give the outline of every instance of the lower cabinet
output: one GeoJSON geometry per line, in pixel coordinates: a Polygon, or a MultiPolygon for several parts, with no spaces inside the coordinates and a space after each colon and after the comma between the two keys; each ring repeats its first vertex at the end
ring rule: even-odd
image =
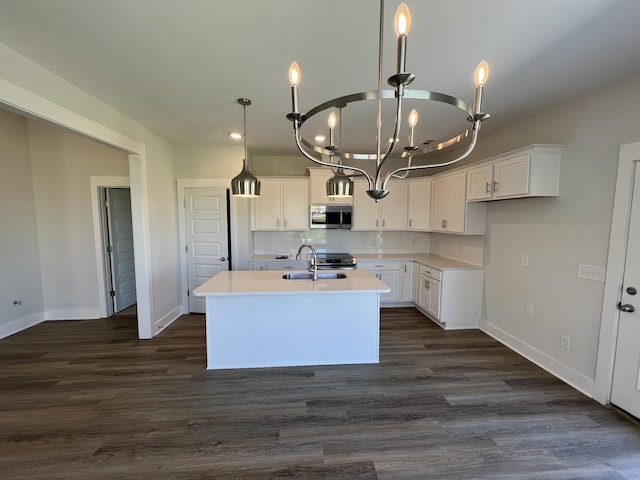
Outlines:
{"type": "Polygon", "coordinates": [[[358,260],[358,269],[366,270],[370,271],[390,288],[390,292],[381,294],[380,301],[382,306],[389,306],[389,304],[403,303],[403,283],[404,271],[403,267],[404,261],[388,260],[358,260]]]}
{"type": "Polygon", "coordinates": [[[418,282],[414,287],[414,303],[418,309],[438,325],[447,330],[458,329],[478,328],[482,308],[484,273],[482,269],[446,269],[440,270],[421,264],[415,264],[414,281],[418,282]]]}

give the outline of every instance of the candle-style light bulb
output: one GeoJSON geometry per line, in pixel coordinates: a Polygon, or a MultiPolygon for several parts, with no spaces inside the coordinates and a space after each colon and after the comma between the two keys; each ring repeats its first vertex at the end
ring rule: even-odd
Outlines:
{"type": "Polygon", "coordinates": [[[411,17],[409,9],[407,5],[403,1],[399,6],[396,12],[395,21],[395,31],[397,36],[406,35],[408,34],[411,27],[411,17]]]}
{"type": "Polygon", "coordinates": [[[328,118],[329,134],[329,144],[331,147],[335,146],[334,134],[334,130],[337,123],[337,117],[335,113],[336,112],[331,112],[328,118]]]}
{"type": "Polygon", "coordinates": [[[411,26],[411,16],[407,6],[404,2],[401,3],[396,12],[395,21],[395,30],[398,37],[397,71],[398,74],[405,73],[406,69],[406,53],[407,35],[411,26]]]}
{"type": "Polygon", "coordinates": [[[409,126],[413,129],[417,124],[419,118],[418,113],[414,108],[410,113],[408,118],[409,126]]]}
{"type": "Polygon", "coordinates": [[[487,62],[482,60],[476,69],[474,77],[476,88],[474,102],[473,113],[476,114],[481,113],[481,109],[483,89],[485,85],[488,78],[489,72],[489,68],[487,62]]]}
{"type": "Polygon", "coordinates": [[[300,81],[300,69],[297,63],[298,62],[293,61],[290,66],[289,69],[289,82],[292,87],[296,87],[299,85],[300,81]]]}
{"type": "Polygon", "coordinates": [[[489,73],[489,68],[487,62],[483,59],[477,67],[475,72],[474,79],[476,86],[485,86],[489,73]]]}
{"type": "Polygon", "coordinates": [[[410,129],[409,142],[410,146],[413,147],[414,145],[414,140],[415,126],[417,125],[418,119],[418,112],[414,109],[413,108],[409,115],[408,121],[410,129]]]}
{"type": "Polygon", "coordinates": [[[300,82],[301,75],[299,66],[294,60],[289,67],[289,82],[291,86],[292,104],[292,111],[296,114],[298,111],[298,86],[300,82]]]}

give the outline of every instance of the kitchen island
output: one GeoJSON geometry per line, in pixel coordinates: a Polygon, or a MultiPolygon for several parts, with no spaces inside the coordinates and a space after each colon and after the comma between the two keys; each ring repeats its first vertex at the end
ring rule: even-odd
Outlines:
{"type": "Polygon", "coordinates": [[[310,280],[287,280],[282,277],[295,271],[230,271],[220,272],[196,289],[194,295],[206,297],[207,369],[216,369],[338,364],[377,363],[379,359],[379,318],[380,294],[389,291],[389,287],[367,270],[344,270],[346,278],[310,280]]]}

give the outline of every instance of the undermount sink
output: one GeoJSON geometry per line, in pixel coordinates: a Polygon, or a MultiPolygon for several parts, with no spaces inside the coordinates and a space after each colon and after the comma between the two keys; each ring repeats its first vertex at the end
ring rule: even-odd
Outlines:
{"type": "MultiPolygon", "coordinates": [[[[313,280],[313,272],[291,272],[283,275],[282,278],[286,280],[313,280]]],[[[335,279],[342,279],[347,278],[347,275],[343,273],[331,272],[317,272],[318,280],[335,279]]]]}

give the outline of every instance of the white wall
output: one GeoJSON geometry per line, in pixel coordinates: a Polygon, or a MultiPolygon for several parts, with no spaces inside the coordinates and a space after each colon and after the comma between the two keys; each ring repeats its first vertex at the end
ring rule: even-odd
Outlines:
{"type": "Polygon", "coordinates": [[[44,308],[38,239],[29,150],[27,119],[0,109],[0,310],[0,339],[38,322],[44,318],[44,308]],[[14,305],[13,301],[22,302],[14,305]]]}
{"type": "Polygon", "coordinates": [[[490,156],[532,143],[563,143],[569,145],[562,159],[560,198],[526,199],[488,203],[487,232],[485,239],[485,309],[481,327],[585,392],[593,393],[604,283],[577,278],[576,273],[578,263],[606,266],[619,146],[640,139],[637,117],[640,106],[640,75],[632,78],[545,112],[490,137],[482,138],[474,159],[490,156]],[[570,336],[570,352],[560,348],[560,334],[570,336]],[[525,301],[534,304],[534,316],[525,315],[525,301]],[[529,267],[520,266],[522,254],[529,255],[529,267]]]}
{"type": "Polygon", "coordinates": [[[97,268],[93,224],[92,196],[97,194],[90,189],[90,176],[128,176],[128,154],[96,142],[78,134],[40,122],[28,120],[30,153],[42,275],[43,295],[47,319],[98,318],[102,315],[99,297],[105,293],[98,289],[98,275],[103,275],[97,268]]]}

